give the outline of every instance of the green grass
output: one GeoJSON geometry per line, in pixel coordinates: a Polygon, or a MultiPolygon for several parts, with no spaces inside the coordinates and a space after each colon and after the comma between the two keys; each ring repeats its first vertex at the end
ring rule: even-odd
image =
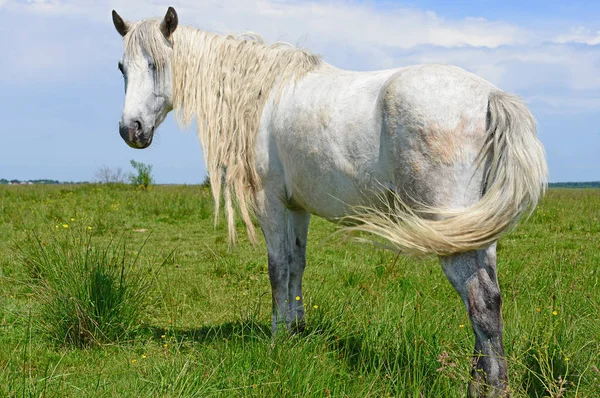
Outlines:
{"type": "Polygon", "coordinates": [[[89,232],[93,227],[80,225],[70,228],[61,225],[66,231],[45,237],[32,234],[18,248],[21,260],[31,278],[30,284],[36,300],[41,303],[38,328],[47,333],[48,339],[67,346],[88,347],[134,340],[141,328],[145,329],[143,317],[149,304],[155,275],[151,267],[138,264],[139,253],[128,259],[125,241],[109,242],[105,247],[99,248],[92,244],[89,232]]]}
{"type": "MultiPolygon", "coordinates": [[[[272,344],[270,333],[270,295],[264,242],[253,248],[244,237],[242,224],[238,225],[240,240],[236,248],[229,250],[224,224],[213,227],[212,202],[209,191],[198,187],[156,187],[144,192],[125,186],[0,186],[0,396],[31,397],[79,397],[332,396],[465,397],[474,340],[463,304],[444,277],[436,259],[397,259],[394,253],[329,237],[336,227],[316,217],[312,220],[304,285],[307,331],[272,344]],[[90,245],[103,249],[112,241],[127,239],[125,258],[153,268],[153,282],[135,339],[79,348],[57,343],[41,327],[45,308],[40,286],[32,282],[32,263],[22,256],[22,247],[31,248],[32,233],[45,240],[61,239],[75,230],[90,236],[90,245]]],[[[513,396],[600,397],[600,190],[551,190],[533,217],[499,242],[498,263],[503,299],[504,335],[513,396]]]]}

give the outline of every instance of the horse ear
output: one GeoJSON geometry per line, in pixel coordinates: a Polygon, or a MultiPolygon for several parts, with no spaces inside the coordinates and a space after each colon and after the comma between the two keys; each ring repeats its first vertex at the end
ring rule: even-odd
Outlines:
{"type": "Polygon", "coordinates": [[[121,36],[125,36],[127,33],[129,29],[129,24],[122,19],[115,10],[112,10],[112,15],[113,23],[117,31],[121,36]]]}
{"type": "Polygon", "coordinates": [[[173,7],[169,7],[165,16],[163,20],[160,25],[161,32],[168,40],[172,34],[178,26],[178,17],[176,12],[173,7]]]}

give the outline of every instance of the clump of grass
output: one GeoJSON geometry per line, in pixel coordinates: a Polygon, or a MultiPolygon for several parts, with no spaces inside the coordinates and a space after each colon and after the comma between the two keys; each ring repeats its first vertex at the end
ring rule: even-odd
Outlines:
{"type": "MultiPolygon", "coordinates": [[[[528,396],[545,396],[549,395],[554,398],[564,397],[568,390],[576,384],[579,377],[576,370],[569,366],[570,356],[563,348],[571,345],[567,337],[568,333],[557,320],[539,315],[536,320],[535,328],[526,341],[524,346],[525,350],[521,357],[522,362],[517,364],[523,366],[525,370],[522,381],[522,385],[528,396]]],[[[551,317],[558,316],[558,311],[553,311],[551,317]]]]}
{"type": "Polygon", "coordinates": [[[128,254],[125,241],[111,242],[100,248],[94,246],[88,233],[62,233],[44,240],[36,235],[29,236],[19,248],[24,263],[34,280],[33,294],[38,296],[41,306],[41,312],[38,318],[41,327],[51,339],[60,344],[81,347],[86,347],[123,342],[134,338],[143,325],[143,316],[147,311],[153,281],[152,268],[138,264],[140,250],[134,255],[128,254]]]}

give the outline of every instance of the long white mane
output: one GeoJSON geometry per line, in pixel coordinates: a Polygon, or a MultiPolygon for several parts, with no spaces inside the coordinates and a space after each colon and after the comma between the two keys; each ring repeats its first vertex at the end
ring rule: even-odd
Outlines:
{"type": "Polygon", "coordinates": [[[159,28],[159,21],[145,20],[134,24],[125,38],[125,52],[145,50],[154,59],[157,69],[157,76],[161,76],[171,54],[173,104],[179,124],[186,128],[196,117],[198,133],[202,146],[215,204],[215,223],[217,222],[222,194],[224,195],[230,242],[236,239],[234,201],[236,202],[251,241],[255,241],[255,229],[251,220],[255,193],[261,183],[255,167],[255,142],[264,106],[270,95],[277,96],[285,85],[302,77],[320,64],[320,57],[286,44],[265,45],[260,36],[250,35],[238,37],[217,35],[187,26],[179,26],[170,39],[172,48],[165,46],[165,39],[159,28]]]}

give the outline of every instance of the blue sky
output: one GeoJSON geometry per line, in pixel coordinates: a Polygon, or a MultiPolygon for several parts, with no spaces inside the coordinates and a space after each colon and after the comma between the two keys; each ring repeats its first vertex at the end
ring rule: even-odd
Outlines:
{"type": "Polygon", "coordinates": [[[119,136],[117,128],[124,96],[122,79],[116,65],[122,51],[120,38],[112,26],[110,12],[114,7],[124,17],[131,20],[164,14],[170,4],[179,11],[180,22],[220,33],[240,33],[249,30],[262,34],[267,41],[285,40],[313,50],[338,67],[361,70],[381,69],[430,62],[456,64],[489,80],[501,88],[520,95],[527,101],[539,122],[539,133],[548,154],[551,181],[583,181],[600,180],[600,127],[597,121],[600,107],[600,2],[584,1],[416,1],[341,1],[233,0],[131,1],[77,0],[0,0],[0,25],[4,27],[0,49],[4,55],[0,60],[0,106],[2,110],[0,178],[79,180],[93,180],[95,172],[103,165],[130,170],[129,159],[152,163],[159,183],[200,183],[205,175],[200,144],[193,131],[179,131],[171,114],[159,129],[157,138],[150,148],[142,151],[128,148],[119,136]]]}

